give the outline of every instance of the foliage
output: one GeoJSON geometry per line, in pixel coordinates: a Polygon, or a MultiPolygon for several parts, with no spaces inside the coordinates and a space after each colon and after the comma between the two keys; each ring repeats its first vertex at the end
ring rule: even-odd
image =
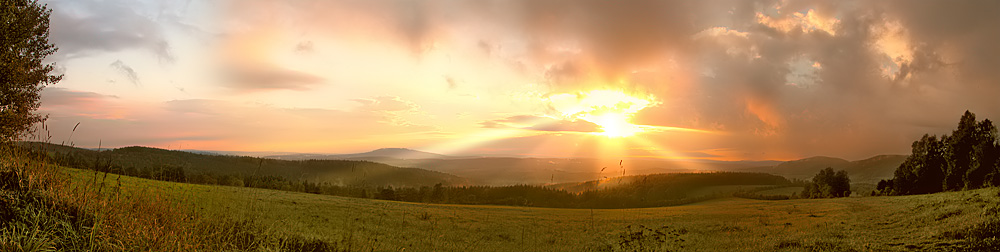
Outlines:
{"type": "Polygon", "coordinates": [[[939,138],[932,135],[925,135],[919,140],[912,143],[912,154],[897,169],[892,180],[879,181],[875,194],[888,195],[899,195],[920,194],[980,188],[1000,185],[1000,144],[997,137],[997,127],[988,119],[977,122],[974,113],[966,111],[960,120],[957,128],[950,135],[945,135],[939,138]]]}
{"type": "Polygon", "coordinates": [[[846,171],[842,170],[835,173],[833,169],[828,167],[822,170],[812,179],[812,183],[807,184],[801,193],[801,197],[806,198],[824,198],[847,197],[851,195],[850,184],[850,179],[846,171]]]}
{"type": "Polygon", "coordinates": [[[32,114],[40,106],[39,99],[39,93],[45,85],[54,84],[61,79],[62,75],[53,75],[54,64],[43,64],[44,59],[56,52],[57,48],[48,42],[50,10],[44,5],[32,0],[0,0],[0,33],[3,37],[0,41],[0,86],[0,142],[10,142],[29,132],[32,125],[43,120],[43,116],[32,114]]]}

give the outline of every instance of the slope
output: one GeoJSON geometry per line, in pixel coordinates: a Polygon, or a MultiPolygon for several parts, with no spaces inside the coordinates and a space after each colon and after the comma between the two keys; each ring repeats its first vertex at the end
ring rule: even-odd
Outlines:
{"type": "MultiPolygon", "coordinates": [[[[194,185],[122,177],[122,184],[129,193],[142,192],[165,195],[200,208],[201,214],[258,220],[281,232],[319,238],[346,250],[405,251],[750,251],[888,251],[985,249],[996,245],[1000,203],[999,188],[913,196],[767,201],[730,198],[690,205],[660,208],[601,210],[419,204],[339,197],[235,187],[194,185]]],[[[88,181],[91,173],[71,169],[70,173],[79,181],[88,181]]]]}
{"type": "Polygon", "coordinates": [[[760,164],[771,164],[778,163],[773,161],[753,162],[733,162],[653,159],[611,160],[572,158],[523,158],[501,157],[481,157],[475,158],[427,159],[363,158],[366,160],[404,167],[414,167],[438,171],[468,178],[476,184],[487,185],[537,184],[564,183],[586,181],[615,176],[666,173],[701,172],[710,171],[732,171],[760,164]]]}
{"type": "Polygon", "coordinates": [[[292,154],[265,156],[267,158],[285,160],[307,160],[311,159],[318,160],[345,160],[349,159],[354,160],[383,159],[445,159],[454,158],[449,156],[433,153],[403,148],[381,148],[369,152],[349,154],[292,154]]]}
{"type": "Polygon", "coordinates": [[[907,156],[903,155],[879,155],[866,159],[854,161],[849,161],[838,158],[820,156],[785,162],[772,167],[757,167],[746,169],[747,171],[762,172],[770,173],[787,177],[791,179],[810,179],[821,170],[825,168],[830,167],[836,170],[846,170],[850,176],[853,183],[875,183],[882,179],[887,179],[892,178],[894,170],[904,161],[907,156]]]}
{"type": "Polygon", "coordinates": [[[292,180],[305,180],[317,183],[328,183],[338,185],[357,185],[406,187],[432,186],[438,183],[449,185],[463,185],[469,183],[466,179],[445,173],[415,168],[404,168],[366,161],[336,160],[317,160],[295,161],[267,159],[262,158],[199,154],[182,151],[175,151],[144,147],[127,147],[98,152],[98,151],[44,143],[21,143],[32,148],[48,150],[58,162],[73,167],[91,167],[99,161],[103,164],[108,163],[114,167],[125,171],[167,167],[180,167],[188,174],[243,175],[277,176],[292,180]]]}

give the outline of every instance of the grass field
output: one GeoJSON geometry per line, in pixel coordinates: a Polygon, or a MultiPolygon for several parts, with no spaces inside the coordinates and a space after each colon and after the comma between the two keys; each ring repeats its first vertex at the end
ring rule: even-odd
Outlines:
{"type": "Polygon", "coordinates": [[[786,187],[767,190],[762,191],[758,192],[759,194],[767,196],[776,195],[783,195],[790,196],[794,194],[798,194],[802,192],[804,188],[800,186],[794,186],[792,187],[786,187]]]}
{"type": "MultiPolygon", "coordinates": [[[[681,206],[658,208],[602,210],[423,204],[351,198],[248,188],[185,184],[121,177],[122,193],[162,193],[191,206],[202,215],[242,219],[256,219],[275,231],[323,240],[350,251],[681,251],[851,251],[949,249],[962,244],[960,232],[996,216],[1000,204],[997,188],[914,196],[769,201],[729,198],[681,206]]],[[[93,173],[81,170],[67,169],[76,182],[91,184],[93,173]]],[[[117,176],[111,174],[105,183],[117,186],[117,176]]]]}
{"type": "Polygon", "coordinates": [[[688,194],[688,196],[693,197],[707,196],[714,195],[730,195],[737,191],[744,190],[752,190],[756,188],[767,187],[772,185],[726,185],[724,186],[711,186],[705,187],[695,190],[688,194]]]}

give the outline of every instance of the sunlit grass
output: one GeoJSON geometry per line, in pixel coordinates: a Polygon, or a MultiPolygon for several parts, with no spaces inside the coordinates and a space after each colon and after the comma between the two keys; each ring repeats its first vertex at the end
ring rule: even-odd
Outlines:
{"type": "MultiPolygon", "coordinates": [[[[662,249],[675,248],[696,251],[766,251],[775,250],[804,251],[889,250],[951,248],[964,244],[962,239],[948,233],[962,231],[992,218],[989,211],[1000,207],[997,188],[916,196],[767,201],[731,198],[675,207],[609,210],[565,209],[427,204],[349,198],[237,187],[194,185],[123,177],[123,185],[162,192],[197,207],[201,213],[211,216],[240,216],[257,220],[266,226],[284,233],[325,241],[343,248],[367,251],[588,251],[621,251],[620,241],[640,227],[679,233],[683,241],[645,243],[662,249]]],[[[87,180],[92,173],[70,169],[76,180],[87,180]]]]}

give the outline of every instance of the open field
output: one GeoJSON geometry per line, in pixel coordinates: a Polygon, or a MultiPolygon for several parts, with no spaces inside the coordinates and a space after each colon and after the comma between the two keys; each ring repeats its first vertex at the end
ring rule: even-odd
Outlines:
{"type": "MultiPolygon", "coordinates": [[[[424,204],[350,198],[247,188],[185,184],[121,177],[122,193],[164,193],[191,206],[201,214],[238,219],[253,218],[278,231],[326,240],[343,249],[370,251],[642,251],[646,250],[717,251],[758,251],[767,250],[790,251],[852,251],[952,249],[963,244],[960,232],[995,217],[1000,205],[997,188],[913,196],[767,201],[729,198],[682,206],[658,208],[603,210],[424,204]]],[[[93,173],[81,170],[67,169],[77,182],[91,183],[93,173]]],[[[105,182],[110,187],[117,186],[117,176],[111,174],[105,182]]]]}
{"type": "Polygon", "coordinates": [[[758,192],[759,194],[767,196],[776,195],[783,195],[790,196],[794,194],[798,194],[802,192],[803,191],[803,187],[799,186],[794,186],[790,187],[786,187],[767,190],[762,191],[758,192]]]}
{"type": "Polygon", "coordinates": [[[730,195],[737,191],[746,190],[752,190],[756,188],[768,187],[773,185],[726,185],[724,186],[711,186],[700,188],[689,193],[689,196],[697,197],[698,196],[723,195],[730,195]]]}

